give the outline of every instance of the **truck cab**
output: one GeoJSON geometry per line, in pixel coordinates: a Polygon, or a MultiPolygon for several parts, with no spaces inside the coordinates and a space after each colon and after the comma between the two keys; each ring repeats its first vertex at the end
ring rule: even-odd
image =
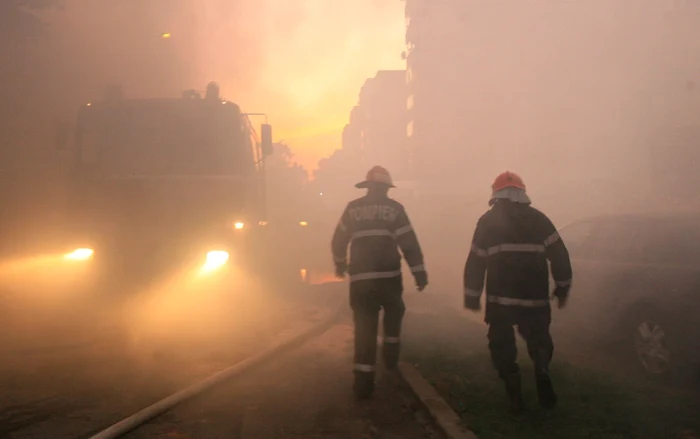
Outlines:
{"type": "MultiPolygon", "coordinates": [[[[69,180],[68,214],[66,257],[88,260],[112,274],[136,276],[140,273],[150,277],[154,273],[191,265],[220,266],[234,259],[238,265],[254,264],[263,255],[256,255],[256,239],[266,224],[264,158],[272,151],[271,128],[266,123],[261,126],[260,140],[248,117],[235,103],[220,98],[218,86],[211,82],[203,98],[195,91],[184,92],[181,98],[146,99],[123,99],[120,93],[109,93],[103,101],[88,103],[79,109],[73,132],[72,163],[69,180]]],[[[65,132],[59,135],[58,147],[64,150],[67,136],[65,132]]]]}

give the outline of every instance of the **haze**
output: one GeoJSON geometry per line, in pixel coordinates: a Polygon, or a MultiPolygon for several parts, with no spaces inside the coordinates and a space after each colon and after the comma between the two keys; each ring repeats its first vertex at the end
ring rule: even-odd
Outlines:
{"type": "MultiPolygon", "coordinates": [[[[0,370],[14,386],[0,403],[34,396],[24,392],[42,371],[58,368],[66,380],[47,378],[52,392],[70,392],[70,378],[83,360],[100,363],[84,386],[102,388],[133,365],[135,386],[151,380],[169,391],[190,381],[200,366],[214,370],[253,351],[294,323],[317,320],[317,310],[347,299],[347,286],[335,278],[329,243],[345,205],[364,193],[354,187],[374,164],[386,167],[397,185],[389,194],[405,206],[424,251],[430,283],[423,295],[414,292],[411,272],[404,270],[405,295],[410,312],[440,315],[462,313],[462,273],[477,219],[487,211],[492,180],[508,169],[523,177],[534,206],[546,213],[561,231],[575,261],[571,306],[554,320],[573,324],[573,333],[591,342],[590,322],[608,318],[623,324],[624,352],[633,352],[632,334],[653,319],[678,324],[693,337],[696,302],[700,240],[700,2],[675,0],[508,1],[388,0],[29,0],[0,3],[0,181],[0,320],[6,325],[0,343],[0,370]],[[102,346],[37,360],[26,354],[94,333],[102,334],[102,346]],[[224,275],[205,277],[198,268],[217,255],[224,275]],[[16,2],[33,7],[43,26],[15,7],[16,2]],[[599,292],[599,308],[576,305],[599,292]],[[78,249],[90,256],[78,262],[65,257],[78,249]],[[589,216],[600,228],[577,228],[589,216]],[[163,358],[180,358],[162,371],[163,358]],[[664,316],[639,317],[664,309],[664,316]]],[[[562,337],[563,350],[581,355],[579,340],[562,337]]],[[[144,389],[143,401],[159,392],[144,389]]],[[[470,319],[483,327],[481,314],[470,319]]],[[[459,333],[461,326],[440,329],[459,333]]]]}
{"type": "Polygon", "coordinates": [[[51,44],[62,48],[65,62],[80,59],[80,70],[64,64],[63,68],[72,78],[77,73],[81,76],[79,95],[100,94],[105,81],[122,83],[129,95],[140,96],[147,92],[162,95],[178,95],[182,90],[211,81],[219,82],[225,95],[250,112],[266,112],[275,123],[277,135],[293,145],[297,159],[312,170],[319,159],[340,146],[339,133],[346,121],[348,112],[356,100],[358,91],[364,80],[378,69],[402,68],[400,54],[403,47],[403,6],[401,2],[368,0],[353,2],[331,2],[319,0],[288,1],[282,0],[240,1],[208,0],[200,2],[147,0],[142,2],[91,2],[83,0],[69,0],[51,26],[51,44]],[[162,33],[171,33],[171,39],[160,40],[162,33]]]}

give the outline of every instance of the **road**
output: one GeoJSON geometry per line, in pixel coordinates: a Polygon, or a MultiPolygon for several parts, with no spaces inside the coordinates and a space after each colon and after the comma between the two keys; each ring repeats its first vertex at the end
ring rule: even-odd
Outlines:
{"type": "Polygon", "coordinates": [[[354,401],[351,388],[352,380],[351,364],[352,328],[348,319],[335,326],[331,330],[275,363],[254,372],[239,381],[232,383],[181,406],[128,435],[128,439],[163,438],[195,438],[199,439],[218,438],[262,439],[289,438],[349,438],[353,439],[382,438],[418,439],[440,437],[431,427],[424,412],[419,407],[401,380],[391,374],[379,373],[376,395],[372,400],[358,403],[354,401]]]}
{"type": "MultiPolygon", "coordinates": [[[[188,337],[170,324],[171,336],[160,340],[161,332],[149,333],[148,337],[133,339],[131,333],[101,337],[100,342],[63,349],[24,353],[5,357],[0,382],[0,437],[10,439],[85,438],[161,399],[323,319],[345,298],[344,284],[319,287],[296,297],[246,295],[244,309],[228,303],[226,311],[228,325],[219,324],[188,337]]],[[[396,375],[379,372],[375,399],[357,404],[352,396],[352,323],[347,312],[330,330],[297,350],[180,406],[131,433],[127,437],[198,438],[317,438],[402,438],[411,439],[439,437],[403,382],[396,375]]],[[[212,314],[201,314],[198,322],[210,319],[212,314]]],[[[211,301],[221,303],[219,298],[213,297],[211,301]]]]}
{"type": "MultiPolygon", "coordinates": [[[[225,368],[321,320],[330,310],[336,308],[339,297],[327,288],[321,288],[321,294],[327,295],[326,302],[285,297],[262,291],[247,292],[240,296],[208,296],[209,303],[201,298],[198,303],[206,305],[197,309],[194,303],[187,305],[189,320],[185,321],[180,314],[169,315],[170,319],[159,320],[157,326],[129,326],[103,334],[87,331],[84,337],[92,342],[49,349],[19,351],[15,349],[0,351],[0,439],[83,438],[176,391],[225,368]]],[[[38,337],[50,339],[51,333],[37,333],[38,337]]],[[[155,308],[144,307],[151,318],[155,308]]]]}

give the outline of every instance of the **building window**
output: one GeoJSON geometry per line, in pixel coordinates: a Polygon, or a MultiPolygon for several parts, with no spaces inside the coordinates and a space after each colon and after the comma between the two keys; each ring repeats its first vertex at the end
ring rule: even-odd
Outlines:
{"type": "Polygon", "coordinates": [[[411,110],[413,108],[414,104],[414,95],[412,94],[408,96],[407,101],[407,110],[411,110]]]}
{"type": "Polygon", "coordinates": [[[408,122],[407,127],[407,137],[409,138],[413,136],[414,130],[414,121],[412,120],[408,122]]]}

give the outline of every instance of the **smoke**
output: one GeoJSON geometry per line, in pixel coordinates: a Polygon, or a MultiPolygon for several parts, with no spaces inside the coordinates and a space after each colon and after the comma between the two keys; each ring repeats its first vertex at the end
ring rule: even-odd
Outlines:
{"type": "Polygon", "coordinates": [[[178,1],[165,2],[161,1],[91,2],[83,0],[71,0],[66,2],[65,8],[52,14],[48,19],[51,24],[51,38],[46,51],[52,55],[56,84],[61,84],[66,92],[61,97],[76,106],[77,97],[82,101],[101,98],[105,85],[114,83],[122,85],[127,96],[134,97],[178,96],[180,91],[193,87],[196,56],[197,33],[201,26],[196,16],[186,10],[186,2],[178,1]],[[167,33],[171,38],[162,38],[167,33]]]}
{"type": "Polygon", "coordinates": [[[44,15],[50,25],[51,37],[45,53],[51,58],[52,80],[57,101],[72,108],[82,102],[101,97],[106,84],[119,83],[128,97],[178,96],[185,89],[203,89],[210,80],[220,83],[224,96],[240,104],[247,112],[267,112],[278,136],[288,143],[304,165],[314,164],[320,158],[339,146],[341,129],[362,83],[378,69],[400,67],[404,35],[403,9],[400,3],[365,0],[354,2],[329,2],[317,0],[290,2],[282,0],[244,1],[207,0],[200,2],[154,0],[109,2],[92,2],[84,0],[66,0],[64,9],[44,15]]]}
{"type": "MultiPolygon", "coordinates": [[[[289,2],[282,0],[244,1],[238,10],[254,24],[247,30],[249,38],[242,40],[255,55],[243,62],[251,76],[242,84],[229,77],[224,65],[212,71],[213,77],[221,77],[224,90],[234,90],[232,98],[241,102],[244,108],[268,112],[280,139],[284,139],[290,146],[302,164],[313,167],[318,159],[328,154],[340,144],[340,132],[347,119],[347,113],[356,101],[361,84],[379,69],[401,67],[402,63],[399,56],[404,41],[404,22],[401,2],[381,2],[370,0],[343,2],[312,0],[289,2]]],[[[213,42],[205,44],[213,47],[218,45],[213,42]]],[[[213,65],[209,59],[204,65],[213,65]]]]}

